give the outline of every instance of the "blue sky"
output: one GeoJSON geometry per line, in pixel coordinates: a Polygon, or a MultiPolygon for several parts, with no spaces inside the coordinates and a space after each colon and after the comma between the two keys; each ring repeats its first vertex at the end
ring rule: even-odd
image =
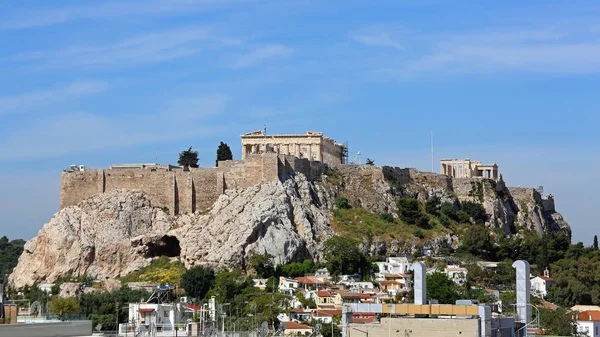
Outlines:
{"type": "Polygon", "coordinates": [[[558,209],[572,226],[574,240],[590,244],[597,231],[598,180],[600,139],[597,134],[600,78],[600,4],[593,1],[513,1],[491,2],[418,0],[404,1],[262,1],[258,0],[44,1],[0,2],[0,223],[3,235],[31,239],[58,208],[60,172],[71,163],[100,168],[116,163],[147,162],[176,163],[178,152],[191,145],[199,151],[202,166],[213,165],[218,141],[229,143],[236,158],[240,156],[239,134],[261,128],[266,121],[269,133],[322,131],[339,141],[349,141],[351,152],[374,159],[377,164],[431,170],[430,131],[434,131],[436,171],[439,158],[471,158],[497,163],[509,186],[541,186],[554,195],[558,209]]]}

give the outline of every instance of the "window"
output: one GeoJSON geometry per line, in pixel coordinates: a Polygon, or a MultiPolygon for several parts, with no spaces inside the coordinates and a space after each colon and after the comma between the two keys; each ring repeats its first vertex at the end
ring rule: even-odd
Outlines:
{"type": "Polygon", "coordinates": [[[599,335],[598,334],[598,328],[596,325],[595,330],[595,336],[599,335]]]}
{"type": "Polygon", "coordinates": [[[165,310],[163,315],[165,316],[163,317],[169,317],[169,311],[167,310],[165,310]]]}

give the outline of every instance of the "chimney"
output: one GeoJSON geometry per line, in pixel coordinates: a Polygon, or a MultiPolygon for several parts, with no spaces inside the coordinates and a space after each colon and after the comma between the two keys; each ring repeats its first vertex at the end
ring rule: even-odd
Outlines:
{"type": "Polygon", "coordinates": [[[549,271],[547,267],[546,267],[544,271],[544,275],[546,278],[550,278],[549,273],[549,271]]]}

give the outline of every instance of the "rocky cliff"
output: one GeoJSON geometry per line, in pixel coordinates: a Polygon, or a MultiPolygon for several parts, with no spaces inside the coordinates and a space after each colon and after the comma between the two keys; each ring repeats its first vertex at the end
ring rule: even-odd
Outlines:
{"type": "MultiPolygon", "coordinates": [[[[52,282],[62,276],[87,274],[102,279],[122,276],[149,264],[153,258],[164,255],[179,259],[188,267],[200,264],[223,267],[245,267],[246,259],[253,254],[271,254],[277,264],[311,258],[321,259],[323,243],[335,233],[331,225],[334,217],[332,213],[337,196],[346,196],[353,207],[373,213],[397,213],[396,199],[403,197],[413,197],[423,200],[436,196],[459,207],[460,201],[473,201],[482,203],[488,215],[487,227],[501,228],[507,233],[516,233],[520,230],[552,231],[563,230],[570,232],[568,225],[554,209],[552,198],[542,199],[534,189],[512,189],[490,180],[460,180],[430,173],[422,173],[412,169],[368,166],[344,166],[334,170],[330,169],[317,181],[309,181],[301,174],[283,177],[281,182],[272,182],[251,188],[228,190],[218,199],[209,212],[178,215],[169,215],[164,210],[154,207],[143,191],[121,190],[92,197],[76,205],[67,207],[55,214],[34,239],[28,241],[9,282],[17,287],[38,282],[52,282]]],[[[363,248],[374,255],[410,250],[419,245],[430,245],[439,251],[443,247],[455,248],[459,243],[457,236],[445,229],[435,237],[406,240],[372,237],[364,241],[363,248]]]]}

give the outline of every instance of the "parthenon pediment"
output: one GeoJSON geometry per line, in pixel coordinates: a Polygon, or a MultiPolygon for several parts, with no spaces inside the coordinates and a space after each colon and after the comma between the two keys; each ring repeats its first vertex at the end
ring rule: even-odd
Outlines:
{"type": "Polygon", "coordinates": [[[241,135],[242,137],[245,136],[249,136],[264,135],[264,131],[262,130],[257,130],[255,131],[249,132],[241,135]]]}

